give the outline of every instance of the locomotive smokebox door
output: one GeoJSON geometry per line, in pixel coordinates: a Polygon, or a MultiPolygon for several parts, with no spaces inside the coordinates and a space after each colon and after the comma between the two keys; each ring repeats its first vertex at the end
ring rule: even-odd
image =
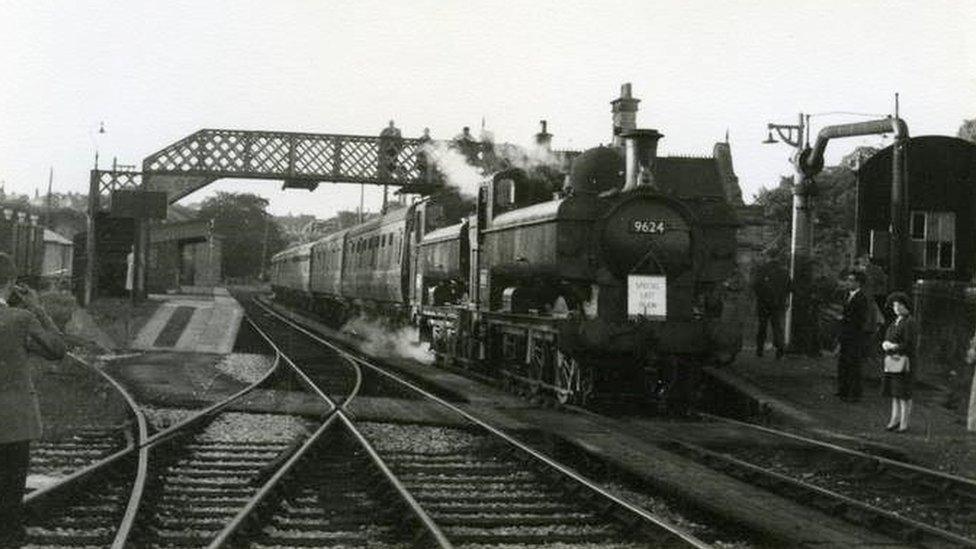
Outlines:
{"type": "Polygon", "coordinates": [[[642,317],[650,320],[665,321],[667,316],[667,280],[665,275],[636,275],[632,274],[627,276],[627,300],[628,318],[633,320],[642,317]]]}

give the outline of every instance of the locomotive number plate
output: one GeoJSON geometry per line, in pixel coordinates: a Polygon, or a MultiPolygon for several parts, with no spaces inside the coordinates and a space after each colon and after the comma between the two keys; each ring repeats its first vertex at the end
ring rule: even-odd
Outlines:
{"type": "Polygon", "coordinates": [[[665,225],[664,221],[641,219],[635,219],[630,221],[628,232],[632,233],[647,234],[663,234],[665,231],[665,225]]]}
{"type": "Polygon", "coordinates": [[[665,276],[647,275],[628,275],[627,304],[629,318],[643,317],[652,320],[665,320],[667,313],[667,285],[665,276]]]}

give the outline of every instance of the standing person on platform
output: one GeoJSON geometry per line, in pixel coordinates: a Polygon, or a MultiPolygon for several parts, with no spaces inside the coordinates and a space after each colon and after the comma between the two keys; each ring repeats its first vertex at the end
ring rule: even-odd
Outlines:
{"type": "Polygon", "coordinates": [[[35,390],[30,377],[29,353],[37,353],[49,359],[59,359],[65,355],[65,345],[58,330],[39,302],[36,292],[24,286],[16,285],[16,268],[9,255],[0,252],[0,547],[20,546],[24,538],[24,530],[21,513],[29,460],[30,441],[39,437],[41,433],[40,414],[35,390]]]}
{"type": "Polygon", "coordinates": [[[762,255],[761,262],[753,272],[752,285],[756,298],[758,323],[756,337],[756,355],[762,357],[764,353],[767,325],[771,325],[773,343],[776,350],[776,359],[781,358],[784,352],[783,333],[783,319],[790,286],[788,271],[767,252],[762,255]]]}
{"type": "Polygon", "coordinates": [[[857,262],[857,268],[865,273],[865,284],[862,290],[868,299],[868,314],[866,320],[865,329],[867,333],[867,343],[864,360],[871,367],[878,367],[882,360],[880,352],[880,344],[884,335],[883,327],[886,322],[885,315],[881,312],[890,309],[887,299],[887,277],[883,269],[871,261],[869,255],[865,254],[860,257],[857,262]]]}
{"type": "Polygon", "coordinates": [[[882,346],[885,353],[885,363],[883,383],[883,395],[891,398],[891,417],[885,430],[903,432],[908,431],[912,402],[912,388],[914,372],[917,367],[915,350],[916,332],[915,322],[911,317],[909,297],[901,292],[895,292],[888,297],[888,302],[896,318],[887,328],[882,346]],[[900,357],[904,357],[907,361],[902,366],[900,357]]]}
{"type": "Polygon", "coordinates": [[[836,394],[844,401],[855,402],[861,400],[862,390],[861,368],[868,336],[864,329],[869,311],[867,298],[862,289],[866,278],[863,272],[853,270],[848,272],[846,279],[848,290],[843,309],[840,330],[840,349],[837,366],[838,389],[836,394]]]}
{"type": "MultiPolygon", "coordinates": [[[[968,404],[967,430],[971,432],[976,432],[976,368],[975,366],[973,372],[970,396],[968,404]]],[[[976,334],[975,332],[969,343],[969,347],[966,354],[966,362],[971,365],[976,365],[976,334]]]]}
{"type": "Polygon", "coordinates": [[[864,271],[866,278],[866,282],[863,290],[866,294],[868,298],[874,300],[880,309],[886,309],[887,283],[887,276],[883,268],[872,262],[869,255],[865,254],[860,257],[858,261],[858,266],[860,270],[864,271]]]}

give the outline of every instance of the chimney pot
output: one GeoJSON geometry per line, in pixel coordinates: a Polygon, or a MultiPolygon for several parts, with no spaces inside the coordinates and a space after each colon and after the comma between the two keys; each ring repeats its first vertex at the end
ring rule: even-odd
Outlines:
{"type": "Polygon", "coordinates": [[[551,150],[551,146],[552,134],[547,132],[547,120],[541,120],[540,123],[541,131],[535,135],[535,141],[537,146],[543,148],[547,150],[551,150]]]}
{"type": "Polygon", "coordinates": [[[640,186],[655,186],[654,173],[658,142],[664,135],[654,129],[639,129],[624,133],[620,136],[625,142],[626,164],[626,170],[624,191],[632,190],[640,186]]]}
{"type": "Polygon", "coordinates": [[[623,145],[623,141],[620,135],[636,129],[636,115],[640,101],[632,96],[631,83],[626,83],[621,86],[620,97],[611,101],[612,109],[612,129],[613,145],[618,147],[623,145]]]}

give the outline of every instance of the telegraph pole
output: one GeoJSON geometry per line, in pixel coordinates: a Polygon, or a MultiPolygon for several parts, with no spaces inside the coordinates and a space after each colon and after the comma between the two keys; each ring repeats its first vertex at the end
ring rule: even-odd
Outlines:
{"type": "Polygon", "coordinates": [[[808,118],[800,112],[797,125],[767,123],[768,137],[763,143],[769,144],[778,142],[773,136],[773,130],[777,133],[779,140],[796,149],[792,161],[794,168],[792,227],[789,271],[791,283],[791,289],[784,320],[784,345],[788,348],[795,346],[797,320],[795,306],[797,290],[805,291],[809,283],[809,261],[813,245],[813,180],[806,177],[801,168],[802,162],[801,155],[807,144],[805,131],[808,125],[808,118]]]}
{"type": "MultiPolygon", "coordinates": [[[[264,231],[261,260],[259,277],[263,282],[266,274],[265,267],[267,259],[268,240],[269,232],[269,223],[270,215],[265,211],[264,222],[264,231]]],[[[214,222],[211,219],[211,228],[214,222]]]]}

